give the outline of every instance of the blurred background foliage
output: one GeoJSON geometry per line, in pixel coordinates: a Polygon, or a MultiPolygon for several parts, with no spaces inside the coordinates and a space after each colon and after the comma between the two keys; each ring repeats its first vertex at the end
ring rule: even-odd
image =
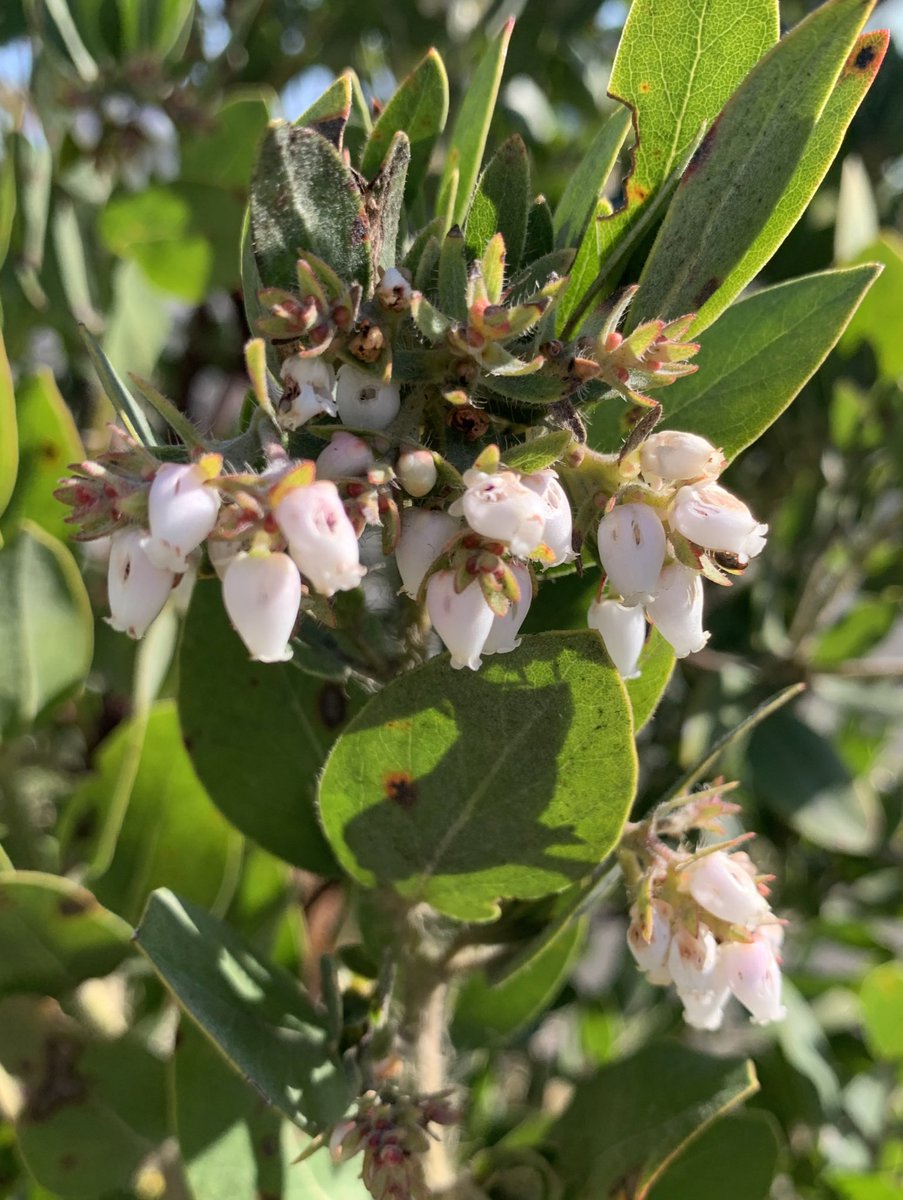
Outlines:
{"type": "MultiPolygon", "coordinates": [[[[71,626],[30,654],[39,664],[27,703],[16,699],[20,665],[5,643],[0,676],[0,842],[16,869],[60,875],[63,892],[84,879],[107,908],[133,923],[150,889],[166,884],[227,918],[271,959],[309,978],[318,952],[333,943],[344,905],[339,892],[241,840],[215,810],[185,755],[171,702],[179,614],[171,612],[139,649],[86,620],[88,593],[102,611],[104,587],[89,550],[61,554],[62,510],[49,493],[66,464],[103,445],[108,411],[76,330],[81,322],[98,337],[116,370],[149,377],[206,431],[231,427],[246,392],[238,245],[257,138],[271,116],[297,117],[346,64],[355,67],[369,102],[378,106],[432,44],[449,65],[453,112],[482,47],[512,10],[518,17],[489,150],[517,131],[532,147],[535,184],[554,204],[608,111],[607,80],[627,5],[617,0],[494,5],[485,0],[424,0],[399,5],[343,0],[169,0],[145,7],[122,0],[5,0],[0,11],[0,302],[18,409],[20,470],[0,532],[23,529],[16,541],[36,597],[66,595],[71,626]]],[[[743,827],[759,831],[757,858],[777,875],[776,908],[787,917],[788,1021],[765,1032],[734,1025],[714,1037],[687,1036],[671,998],[648,987],[625,960],[623,901],[615,897],[543,953],[507,994],[478,977],[462,993],[453,1031],[474,1097],[464,1147],[486,1146],[482,1186],[496,1200],[559,1194],[532,1147],[568,1089],[666,1033],[718,1054],[753,1053],[763,1088],[744,1111],[707,1133],[652,1189],[653,1200],[720,1197],[727,1172],[735,1199],[889,1200],[903,1193],[903,772],[903,395],[903,2],[888,0],[870,24],[894,32],[884,65],[811,208],[763,273],[766,283],[846,262],[881,260],[886,268],[839,346],[784,417],[731,468],[729,483],[771,527],[768,552],[738,587],[711,598],[711,646],[680,667],[641,745],[641,809],[763,699],[789,683],[806,682],[806,694],[729,751],[719,768],[742,781],[743,827]]],[[[195,1162],[179,1162],[166,1109],[162,1063],[172,1018],[140,964],[122,960],[128,927],[99,918],[84,947],[45,925],[41,953],[17,970],[18,941],[0,918],[0,1063],[7,1071],[0,1096],[0,1195],[42,1200],[56,1196],[216,1196],[195,1162]],[[79,1136],[98,1144],[126,1092],[143,1089],[142,1109],[126,1113],[128,1153],[100,1155],[74,1192],[51,1163],[52,1133],[15,1136],[14,1055],[44,1021],[93,1053],[92,1096],[77,1111],[79,1136]],[[23,990],[49,997],[37,1016],[16,1007],[23,990]]],[[[587,584],[574,579],[544,590],[546,629],[582,624],[587,584]]],[[[16,920],[35,922],[39,899],[17,893],[16,920]]],[[[296,1168],[297,1196],[313,1195],[315,1167],[296,1168]]],[[[197,1045],[197,1071],[223,1072],[204,1044],[197,1045]]],[[[786,0],[781,17],[790,26],[812,5],[786,0]]],[[[0,598],[0,633],[11,629],[12,598],[0,598]]],[[[183,1071],[183,1115],[199,1104],[183,1071]]],[[[366,942],[347,958],[366,975],[366,942]]],[[[193,1129],[179,1127],[184,1160],[193,1129]]]]}

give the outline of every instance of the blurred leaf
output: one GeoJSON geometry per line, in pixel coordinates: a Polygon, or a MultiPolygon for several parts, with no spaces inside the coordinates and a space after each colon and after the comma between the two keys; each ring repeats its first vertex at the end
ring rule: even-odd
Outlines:
{"type": "Polygon", "coordinates": [[[101,906],[90,892],[68,879],[37,872],[23,871],[11,874],[0,873],[0,996],[20,992],[59,996],[69,992],[86,979],[108,975],[130,952],[131,928],[118,916],[101,906]]]}
{"type": "Polygon", "coordinates": [[[825,1174],[825,1180],[834,1191],[844,1200],[900,1200],[901,1186],[899,1175],[893,1172],[869,1174],[860,1174],[831,1171],[825,1174]]]}
{"type": "Polygon", "coordinates": [[[270,96],[267,90],[246,88],[227,94],[221,106],[212,118],[213,128],[183,139],[181,150],[181,180],[206,186],[236,190],[243,197],[247,194],[257,154],[258,144],[269,120],[270,96]]]}
{"type": "Polygon", "coordinates": [[[884,269],[870,292],[851,320],[839,345],[844,352],[850,353],[864,342],[870,344],[875,354],[880,374],[886,379],[897,380],[903,373],[903,339],[896,335],[903,324],[903,238],[890,229],[882,233],[880,240],[859,257],[860,261],[883,263],[884,269]]]}
{"type": "Polygon", "coordinates": [[[191,22],[194,11],[194,0],[117,0],[121,31],[121,43],[123,52],[128,55],[149,54],[165,57],[181,40],[186,26],[191,22]]]}
{"type": "Polygon", "coordinates": [[[625,107],[618,107],[603,125],[580,164],[569,180],[554,213],[555,245],[560,246],[578,246],[602,196],[604,186],[616,162],[621,148],[631,127],[631,110],[625,107]]]}
{"type": "Polygon", "coordinates": [[[833,1062],[832,1048],[824,1029],[809,1004],[792,982],[785,977],[783,981],[782,1000],[786,1010],[785,1018],[775,1026],[777,1038],[784,1056],[791,1067],[811,1083],[825,1112],[831,1113],[836,1111],[840,1101],[841,1088],[833,1062]]]}
{"type": "Polygon", "coordinates": [[[497,915],[499,898],[532,898],[563,890],[569,883],[589,873],[615,842],[633,797],[636,766],[625,692],[594,634],[572,633],[526,637],[518,650],[495,659],[479,672],[450,672],[444,655],[394,681],[371,699],[338,740],[327,762],[320,787],[320,812],[324,828],[343,866],[364,885],[390,884],[411,902],[424,901],[460,919],[487,920],[497,915]]]}
{"type": "Polygon", "coordinates": [[[236,933],[206,913],[164,890],[152,894],[135,937],[138,945],[185,1009],[247,1081],[276,1108],[312,1134],[340,1118],[356,1093],[355,1080],[347,1077],[331,1039],[327,1018],[310,1000],[290,974],[260,961],[236,933]]]}
{"type": "Polygon", "coordinates": [[[51,209],[51,231],[63,292],[74,320],[97,332],[102,328],[103,322],[94,305],[91,282],[92,273],[88,267],[84,237],[74,205],[67,200],[58,199],[51,209]]]}
{"type": "Polygon", "coordinates": [[[726,1183],[729,1188],[731,1200],[767,1200],[777,1168],[780,1146],[772,1120],[764,1113],[750,1112],[727,1117],[706,1129],[658,1180],[648,1194],[650,1200],[724,1200],[726,1183]]]}
{"type": "Polygon", "coordinates": [[[130,1187],[143,1161],[166,1137],[164,1065],[128,1034],[117,1038],[99,1038],[67,1014],[50,997],[16,996],[0,1001],[0,1066],[9,1078],[9,1087],[16,1098],[14,1126],[20,1151],[29,1170],[40,1183],[61,1198],[105,1197],[113,1189],[130,1187]]]}
{"type": "MultiPolygon", "coordinates": [[[[12,375],[2,334],[0,332],[0,517],[2,517],[15,487],[18,467],[18,439],[16,413],[16,403],[12,375]]],[[[0,548],[4,544],[0,535],[0,548]]]]}
{"type": "Polygon", "coordinates": [[[514,24],[512,17],[505,24],[499,36],[490,44],[478,65],[463,98],[453,127],[439,192],[438,212],[444,211],[446,202],[450,201],[452,207],[450,224],[463,225],[480,168],[501,80],[505,60],[514,24]],[[451,193],[453,184],[455,189],[453,198],[451,193]]]}
{"type": "Polygon", "coordinates": [[[699,146],[678,187],[643,270],[628,321],[630,329],[648,317],[674,318],[698,310],[718,289],[760,235],[791,178],[871,5],[861,0],[829,0],[800,23],[757,64],[729,100],[699,146]]]}
{"type": "Polygon", "coordinates": [[[317,823],[314,811],[315,780],[332,742],[357,705],[360,697],[347,697],[341,685],[307,675],[294,665],[253,663],[224,611],[218,581],[201,581],[196,585],[185,626],[180,655],[179,713],[186,746],[199,777],[214,803],[234,825],[276,856],[321,874],[333,875],[336,865],[317,823]]]}
{"type": "Polygon", "coordinates": [[[879,1058],[893,1060],[903,1059],[903,1024],[900,1017],[903,1012],[903,964],[891,961],[875,967],[865,977],[860,988],[860,995],[866,1039],[874,1055],[879,1058]]]}
{"type": "Polygon", "coordinates": [[[648,1045],[636,1054],[602,1069],[591,1079],[577,1084],[571,1103],[549,1132],[556,1162],[570,1184],[573,1200],[591,1200],[617,1193],[616,1183],[629,1179],[632,1195],[641,1200],[666,1167],[711,1123],[756,1092],[758,1085],[751,1062],[701,1055],[675,1043],[661,1042],[648,1045]]]}
{"type": "Polygon", "coordinates": [[[15,167],[15,161],[13,153],[13,141],[9,138],[1,138],[0,143],[0,192],[0,267],[4,262],[7,255],[17,207],[15,167]]]}
{"type": "Polygon", "coordinates": [[[112,368],[119,373],[131,372],[146,376],[153,374],[173,326],[173,305],[168,295],[149,281],[142,267],[136,261],[124,261],[115,264],[111,273],[113,296],[103,337],[103,349],[112,368]]]}
{"type": "Polygon", "coordinates": [[[442,59],[436,49],[430,49],[413,71],[402,82],[380,115],[368,137],[361,160],[361,172],[368,180],[376,174],[394,136],[400,129],[406,132],[411,142],[411,158],[406,185],[406,197],[409,202],[416,196],[427,170],[434,145],[445,126],[449,101],[448,79],[442,59]]]}
{"type": "Polygon", "coordinates": [[[465,233],[467,247],[472,257],[480,257],[494,233],[501,232],[505,243],[505,267],[506,277],[520,267],[526,236],[529,210],[531,206],[530,168],[525,144],[518,135],[513,135],[502,144],[493,156],[479,180],[467,218],[465,233]]]}
{"type": "Polygon", "coordinates": [[[849,611],[821,635],[811,655],[811,661],[814,666],[824,669],[864,655],[888,634],[899,617],[899,602],[893,598],[884,599],[873,596],[863,596],[858,599],[849,611]]]}
{"type": "Polygon", "coordinates": [[[45,710],[76,690],[82,683],[91,663],[93,644],[93,621],[88,597],[76,563],[66,547],[31,522],[23,521],[17,534],[0,551],[0,732],[5,733],[31,725],[45,710]]]}
{"type": "Polygon", "coordinates": [[[29,519],[55,538],[67,539],[72,530],[64,521],[70,510],[51,495],[69,465],[83,460],[84,450],[71,414],[57,387],[52,370],[44,366],[34,375],[21,379],[16,390],[16,410],[19,446],[19,466],[16,484],[0,526],[5,537],[9,536],[18,521],[29,519]]]}

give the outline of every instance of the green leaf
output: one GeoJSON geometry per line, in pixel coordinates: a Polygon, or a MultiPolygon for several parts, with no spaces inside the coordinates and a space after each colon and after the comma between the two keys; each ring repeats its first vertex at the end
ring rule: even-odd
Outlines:
{"type": "Polygon", "coordinates": [[[444,211],[443,198],[450,197],[452,186],[456,183],[450,224],[462,224],[470,206],[472,192],[478,175],[495,106],[510,38],[514,25],[514,19],[509,17],[497,39],[491,43],[477,67],[462,102],[454,124],[441,182],[437,211],[444,211]]]}
{"type": "Polygon", "coordinates": [[[251,240],[263,286],[293,288],[296,283],[296,261],[306,250],[325,260],[345,282],[359,281],[367,294],[371,286],[370,224],[352,174],[333,145],[313,130],[276,122],[268,128],[261,147],[251,191],[251,240]]]}
{"type": "Polygon", "coordinates": [[[120,53],[123,57],[150,53],[164,57],[181,42],[194,14],[194,0],[117,0],[121,34],[120,53]]]}
{"type": "Polygon", "coordinates": [[[861,1174],[850,1172],[829,1171],[825,1173],[825,1182],[844,1200],[899,1200],[900,1192],[899,1173],[890,1171],[872,1174],[861,1174]]]}
{"type": "Polygon", "coordinates": [[[456,321],[465,322],[467,318],[467,302],[466,297],[468,270],[465,240],[459,228],[455,225],[443,239],[438,264],[438,306],[442,313],[456,321]]]}
{"type": "Polygon", "coordinates": [[[882,598],[867,595],[858,597],[851,609],[819,636],[811,654],[811,664],[821,669],[834,667],[850,659],[864,655],[890,632],[899,617],[899,603],[892,595],[882,598]]]}
{"type": "Polygon", "coordinates": [[[0,267],[5,262],[15,219],[17,203],[15,169],[14,144],[12,138],[0,138],[0,267]]]}
{"type": "Polygon", "coordinates": [[[79,332],[100,381],[103,390],[125,427],[135,438],[146,446],[155,445],[154,434],[142,409],[125,387],[101,346],[85,326],[80,326],[79,332]]]}
{"type": "Polygon", "coordinates": [[[496,151],[479,180],[468,214],[465,230],[467,248],[473,258],[480,257],[493,235],[500,231],[504,239],[506,252],[506,274],[510,275],[519,268],[524,249],[531,200],[530,169],[525,144],[519,135],[512,135],[496,151]]]}
{"type": "Polygon", "coordinates": [[[444,128],[448,112],[449,96],[448,79],[442,59],[438,52],[431,48],[410,74],[404,79],[380,115],[369,135],[363,151],[360,170],[368,180],[376,173],[395,134],[400,130],[407,132],[411,145],[411,159],[406,185],[406,197],[409,202],[417,195],[428,168],[433,147],[444,128]]]}
{"type": "Polygon", "coordinates": [[[903,339],[896,335],[903,317],[903,238],[891,230],[885,230],[877,243],[859,257],[861,262],[882,263],[884,268],[870,292],[851,319],[840,344],[842,350],[849,354],[865,341],[872,347],[881,377],[895,381],[903,374],[903,339]]]}
{"type": "Polygon", "coordinates": [[[214,803],[235,826],[278,857],[321,874],[334,874],[335,863],[317,824],[313,806],[316,776],[331,744],[360,700],[356,695],[349,699],[339,684],[309,676],[292,664],[264,664],[252,662],[225,614],[218,582],[207,580],[196,584],[185,626],[180,653],[179,715],[187,749],[200,779],[214,803]]]}
{"type": "Polygon", "coordinates": [[[94,895],[69,879],[37,872],[23,871],[11,874],[0,873],[0,996],[20,992],[56,996],[65,995],[86,979],[108,975],[128,955],[131,929],[120,917],[100,906],[94,895]]]}
{"type": "Polygon", "coordinates": [[[592,1200],[612,1194],[618,1181],[630,1179],[633,1196],[643,1197],[665,1167],[711,1123],[756,1092],[758,1085],[751,1062],[704,1056],[672,1042],[647,1044],[640,1052],[603,1069],[589,1081],[578,1083],[571,1103],[549,1133],[557,1164],[571,1186],[573,1200],[592,1200]]]}
{"type": "MultiPolygon", "coordinates": [[[[664,416],[661,428],[674,428],[704,435],[731,459],[757,439],[785,409],[826,358],[877,275],[877,269],[872,264],[813,274],[756,292],[728,309],[702,339],[698,372],[677,380],[663,396],[664,416]]],[[[619,409],[610,404],[599,404],[592,414],[590,441],[597,449],[615,449],[620,442],[619,409]]]]}
{"type": "Polygon", "coordinates": [[[144,375],[153,375],[174,323],[174,308],[170,297],[149,281],[142,267],[136,261],[123,261],[114,265],[111,274],[113,298],[103,337],[103,350],[112,369],[117,372],[133,372],[144,375]]]}
{"type": "MultiPolygon", "coordinates": [[[[618,107],[610,116],[593,141],[585,156],[569,180],[554,215],[555,246],[578,246],[602,196],[602,190],[617,160],[618,155],[631,127],[631,110],[625,107],[618,107]]],[[[632,21],[636,9],[642,5],[635,4],[630,16],[632,21]]]]}
{"type": "Polygon", "coordinates": [[[347,1077],[330,1034],[327,1018],[286,971],[261,962],[233,930],[164,889],[152,894],[134,939],[183,1007],[234,1066],[270,1104],[313,1135],[340,1118],[355,1095],[354,1080],[347,1077]]]}
{"type": "Polygon", "coordinates": [[[552,466],[567,450],[573,440],[573,436],[568,430],[555,430],[505,450],[502,457],[507,467],[527,474],[537,472],[552,466]]]}
{"type": "MultiPolygon", "coordinates": [[[[0,331],[0,516],[3,515],[15,486],[18,467],[18,439],[16,413],[16,403],[12,375],[2,334],[0,331]]],[[[0,536],[0,548],[3,543],[0,536]]]]}
{"type": "Polygon", "coordinates": [[[639,732],[652,717],[667,687],[675,666],[675,656],[673,650],[656,629],[652,627],[638,662],[639,678],[626,680],[626,689],[632,706],[635,732],[639,732]]]}
{"type": "MultiPolygon", "coordinates": [[[[128,1195],[143,1162],[167,1136],[164,1064],[130,1035],[117,1038],[101,1036],[65,1013],[50,997],[14,996],[0,1002],[0,1064],[10,1090],[24,1101],[13,1122],[19,1150],[31,1175],[55,1196],[77,1200],[107,1196],[115,1189],[124,1189],[128,1195]]],[[[116,1026],[125,1019],[121,1009],[110,1014],[116,1026]]]]}
{"type": "Polygon", "coordinates": [[[585,230],[569,273],[569,279],[564,295],[560,297],[555,310],[556,333],[562,334],[587,292],[599,277],[603,262],[605,247],[605,225],[612,213],[611,203],[604,196],[597,201],[585,230]]]}
{"type": "Polygon", "coordinates": [[[780,1146],[772,1118],[766,1113],[752,1112],[729,1116],[706,1129],[652,1187],[648,1200],[724,1200],[726,1180],[730,1181],[730,1200],[767,1200],[777,1170],[780,1146]]]}
{"type": "Polygon", "coordinates": [[[898,962],[890,961],[873,968],[865,977],[861,986],[860,995],[866,1039],[873,1054],[878,1058],[888,1060],[903,1060],[903,1027],[899,1017],[903,1009],[903,966],[898,962]]]}
{"type": "Polygon", "coordinates": [[[530,264],[554,252],[554,236],[553,219],[550,206],[545,197],[541,195],[535,198],[528,215],[527,235],[523,258],[524,264],[530,264]]]}
{"type": "Polygon", "coordinates": [[[674,318],[697,310],[713,295],[755,242],[790,181],[858,33],[872,6],[871,0],[830,0],[800,23],[756,65],[729,100],[699,146],[683,176],[644,267],[627,322],[630,329],[649,317],[674,318]]]}
{"type": "Polygon", "coordinates": [[[80,687],[91,664],[93,645],[93,621],[88,597],[75,561],[65,546],[30,522],[24,521],[15,537],[0,550],[0,732],[5,733],[29,726],[47,709],[80,687]]]}
{"type": "Polygon", "coordinates": [[[504,375],[500,374],[484,375],[480,382],[481,386],[497,394],[521,404],[547,407],[561,396],[561,380],[553,376],[536,373],[523,375],[504,375]]]}
{"type": "MultiPolygon", "coordinates": [[[[690,330],[691,337],[708,327],[756,276],[795,225],[813,197],[840,148],[847,128],[870,86],[882,62],[888,41],[887,31],[865,33],[857,39],[790,177],[765,224],[739,262],[727,275],[715,294],[702,305],[690,330]]],[[[886,339],[892,346],[899,356],[899,339],[886,339]]],[[[859,261],[874,261],[875,253],[860,257],[859,261]]]]}
{"type": "Polygon", "coordinates": [[[19,464],[15,487],[0,526],[7,537],[22,518],[31,520],[52,536],[62,539],[69,537],[72,529],[64,521],[70,510],[51,494],[70,464],[81,461],[84,451],[72,416],[58,389],[51,368],[40,368],[36,374],[21,380],[16,390],[16,411],[19,447],[19,464]]]}
{"type": "Polygon", "coordinates": [[[338,149],[342,149],[343,136],[351,111],[353,86],[352,81],[353,77],[352,72],[346,71],[336,78],[321,96],[292,123],[296,126],[313,129],[338,149]]]}
{"type": "Polygon", "coordinates": [[[237,190],[243,195],[247,192],[254,166],[258,144],[269,119],[269,92],[263,89],[245,88],[227,94],[217,112],[212,115],[212,128],[185,138],[181,147],[181,180],[202,185],[237,190]]]}
{"type": "Polygon", "coordinates": [[[390,884],[411,902],[426,901],[451,916],[467,920],[493,919],[500,898],[533,898],[561,890],[590,871],[613,848],[633,797],[636,769],[629,712],[623,687],[592,633],[525,637],[518,651],[494,659],[478,673],[450,671],[444,655],[394,681],[368,703],[337,742],[327,762],[320,788],[320,811],[324,829],[342,865],[364,885],[390,884]]]}
{"type": "Polygon", "coordinates": [[[410,144],[405,132],[399,131],[393,139],[381,168],[371,185],[368,194],[368,208],[371,224],[371,251],[374,265],[387,269],[395,266],[397,259],[399,229],[404,195],[405,183],[410,157],[410,144]]]}

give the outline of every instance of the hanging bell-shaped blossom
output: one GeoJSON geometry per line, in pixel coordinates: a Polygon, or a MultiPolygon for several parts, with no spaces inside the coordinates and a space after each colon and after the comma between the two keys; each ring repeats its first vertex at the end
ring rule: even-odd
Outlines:
{"type": "Polygon", "coordinates": [[[387,428],[398,414],[400,407],[400,393],[398,385],[392,381],[384,382],[372,374],[359,369],[351,364],[343,364],[337,372],[336,399],[340,419],[344,425],[372,430],[381,430],[387,428]]]}
{"type": "Polygon", "coordinates": [[[426,603],[427,611],[434,628],[451,654],[451,667],[458,669],[466,667],[476,671],[481,665],[480,655],[496,618],[484,598],[479,581],[475,580],[466,586],[460,593],[455,591],[455,571],[443,570],[430,577],[426,591],[426,603]]]}
{"type": "Polygon", "coordinates": [[[545,523],[543,502],[539,494],[524,486],[516,472],[507,471],[491,474],[472,469],[464,473],[465,493],[451,505],[449,511],[454,515],[462,514],[473,531],[485,537],[507,543],[513,556],[526,557],[543,541],[545,523]]]}
{"type": "Polygon", "coordinates": [[[733,924],[751,927],[757,925],[770,911],[766,899],[761,895],[751,874],[732,856],[722,851],[716,851],[699,857],[681,873],[681,883],[700,906],[715,917],[733,924]]]}
{"type": "Polygon", "coordinates": [[[690,541],[710,551],[732,553],[743,559],[753,558],[761,552],[765,545],[768,526],[757,522],[746,505],[730,492],[715,483],[682,487],[677,493],[673,502],[669,519],[674,528],[690,541]]]}
{"type": "Polygon", "coordinates": [[[155,566],[178,573],[184,572],[188,568],[187,556],[204,541],[216,523],[220,505],[220,498],[216,488],[204,486],[211,477],[211,470],[201,463],[189,464],[164,463],[158,469],[151,485],[148,500],[149,534],[144,543],[145,552],[155,566]]]}
{"type": "Polygon", "coordinates": [[[693,1028],[706,1031],[714,1031],[720,1028],[723,1021],[724,1008],[730,996],[730,992],[727,986],[720,982],[710,990],[703,992],[678,992],[683,1006],[684,1021],[693,1028]]]}
{"type": "Polygon", "coordinates": [[[289,552],[302,573],[311,583],[316,591],[328,597],[339,591],[350,590],[358,586],[366,570],[360,566],[358,541],[334,482],[322,480],[309,485],[292,488],[279,498],[273,508],[275,519],[288,544],[289,552]]]}
{"type": "Polygon", "coordinates": [[[641,446],[639,453],[640,468],[646,481],[651,487],[660,488],[666,484],[715,479],[726,466],[724,455],[703,437],[687,432],[664,430],[650,435],[641,446]]]}
{"type": "Polygon", "coordinates": [[[288,430],[296,430],[314,417],[323,414],[336,417],[337,409],[334,397],[335,375],[333,368],[319,357],[304,357],[296,355],[286,359],[282,366],[282,377],[286,384],[286,389],[277,414],[280,426],[288,430]]]}
{"type": "Polygon", "coordinates": [[[408,449],[400,454],[396,463],[395,472],[401,486],[411,497],[420,498],[428,494],[437,483],[438,473],[433,456],[429,451],[420,449],[408,449]]]}
{"type": "Polygon", "coordinates": [[[511,652],[520,645],[519,631],[527,616],[532,600],[532,580],[529,570],[520,564],[512,563],[510,567],[517,581],[520,593],[519,600],[510,602],[507,614],[495,617],[482,652],[486,654],[511,652]]]}
{"type": "Polygon", "coordinates": [[[172,591],[176,576],[171,570],[158,567],[148,557],[144,548],[148,537],[142,529],[132,528],[113,533],[111,540],[108,570],[108,596],[111,614],[107,621],[113,629],[126,633],[133,638],[141,638],[163,607],[172,591]]]}
{"type": "Polygon", "coordinates": [[[650,938],[646,939],[637,906],[633,905],[630,910],[631,920],[627,934],[628,947],[640,970],[644,972],[655,972],[664,967],[667,961],[672,935],[672,907],[665,901],[656,898],[651,904],[652,920],[650,938]]]}
{"type": "Polygon", "coordinates": [[[223,584],[223,601],[231,621],[254,660],[265,662],[284,662],[292,657],[289,641],[298,614],[302,591],[298,568],[286,553],[254,550],[250,553],[242,551],[233,558],[225,573],[223,584]]]}
{"type": "Polygon", "coordinates": [[[427,572],[446,544],[461,528],[460,522],[446,512],[417,508],[406,508],[402,512],[401,534],[395,550],[396,562],[402,582],[402,591],[415,599],[427,572]]]}
{"type": "Polygon", "coordinates": [[[344,431],[338,431],[332,435],[328,444],[321,452],[316,461],[317,479],[335,480],[366,475],[376,462],[372,449],[363,439],[344,431]]]}
{"type": "Polygon", "coordinates": [[[718,960],[718,945],[711,931],[700,925],[696,936],[683,927],[674,931],[668,953],[668,964],[672,978],[679,992],[694,993],[703,993],[713,990],[714,974],[718,960]]]}
{"type": "Polygon", "coordinates": [[[575,556],[573,548],[573,522],[570,502],[554,471],[546,470],[521,477],[523,485],[538,495],[542,501],[544,521],[543,542],[551,550],[554,557],[542,565],[549,567],[572,561],[575,556]]]}
{"type": "Polygon", "coordinates": [[[647,504],[629,503],[616,506],[601,519],[597,537],[600,561],[612,587],[628,605],[645,603],[655,591],[665,558],[666,540],[664,528],[656,510],[647,504]]]}
{"type": "Polygon", "coordinates": [[[622,678],[627,679],[637,678],[640,673],[637,666],[644,644],[646,631],[646,620],[642,608],[635,606],[627,606],[610,599],[592,601],[587,615],[588,625],[600,633],[609,656],[622,678]]]}
{"type": "Polygon", "coordinates": [[[782,976],[773,945],[768,938],[757,936],[749,943],[735,942],[726,942],[719,948],[725,981],[733,994],[749,1012],[754,1024],[764,1024],[784,1018],[786,1011],[781,1002],[782,976]]]}
{"type": "Polygon", "coordinates": [[[673,563],[662,571],[653,598],[646,603],[646,612],[649,619],[673,648],[677,657],[685,657],[702,649],[709,639],[709,633],[703,630],[703,588],[699,573],[678,563],[673,563]]]}

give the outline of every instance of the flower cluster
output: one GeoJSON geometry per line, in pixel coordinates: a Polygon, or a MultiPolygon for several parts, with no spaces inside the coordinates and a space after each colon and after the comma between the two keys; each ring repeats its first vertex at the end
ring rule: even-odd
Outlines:
{"type": "Polygon", "coordinates": [[[782,1019],[780,952],[784,928],[768,904],[767,878],[758,875],[751,858],[735,844],[688,849],[683,837],[690,830],[717,831],[720,815],[737,809],[714,795],[702,793],[666,807],[666,812],[630,829],[623,842],[621,859],[633,898],[627,941],[631,952],[649,982],[661,986],[674,985],[682,1002],[685,1022],[697,1029],[714,1030],[721,1026],[725,1006],[731,994],[747,1009],[754,1023],[763,1024],[782,1019]],[[677,834],[680,840],[676,849],[661,839],[664,834],[677,834]]]}

